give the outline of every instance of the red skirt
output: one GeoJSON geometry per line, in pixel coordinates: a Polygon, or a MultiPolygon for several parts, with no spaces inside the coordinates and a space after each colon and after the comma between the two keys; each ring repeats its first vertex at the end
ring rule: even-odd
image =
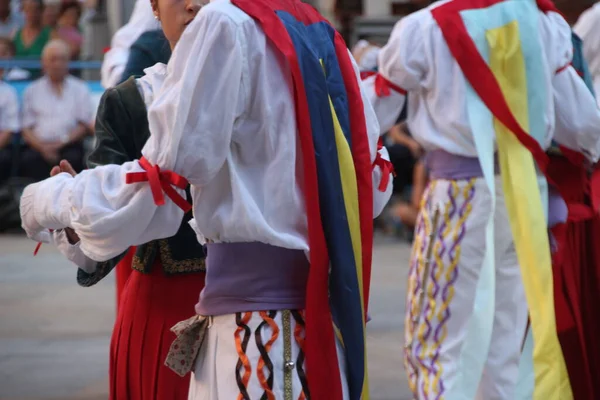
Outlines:
{"type": "Polygon", "coordinates": [[[132,269],[131,267],[136,250],[136,247],[131,247],[128,251],[125,257],[119,262],[115,268],[116,278],[116,298],[117,312],[121,300],[121,296],[126,284],[129,277],[131,275],[132,269]]]}
{"type": "Polygon", "coordinates": [[[170,276],[165,275],[161,264],[158,260],[153,266],[151,274],[143,274],[133,269],[123,290],[111,341],[109,374],[110,378],[110,400],[186,400],[188,395],[190,376],[182,378],[163,365],[171,344],[176,336],[169,329],[180,321],[195,315],[194,305],[198,302],[198,296],[204,285],[205,273],[170,276]]]}
{"type": "MultiPolygon", "coordinates": [[[[600,362],[600,349],[598,342],[600,331],[597,315],[593,307],[600,303],[600,282],[597,277],[600,270],[600,251],[594,241],[600,233],[600,222],[597,216],[594,220],[580,221],[571,220],[554,228],[553,232],[559,244],[559,250],[553,257],[555,304],[558,334],[568,371],[575,400],[594,400],[600,398],[600,383],[595,380],[600,362]]],[[[571,164],[565,159],[553,157],[549,171],[552,179],[566,191],[566,203],[589,204],[589,180],[584,169],[571,164]]]]}

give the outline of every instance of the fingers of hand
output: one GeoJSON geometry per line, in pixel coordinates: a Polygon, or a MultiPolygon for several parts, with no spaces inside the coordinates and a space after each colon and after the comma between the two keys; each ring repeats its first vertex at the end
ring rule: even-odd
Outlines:
{"type": "Polygon", "coordinates": [[[62,160],[60,163],[60,167],[62,172],[65,172],[70,174],[73,176],[77,175],[76,174],[75,170],[67,160],[62,160]]]}
{"type": "Polygon", "coordinates": [[[60,173],[61,172],[61,168],[58,166],[54,166],[56,167],[53,167],[50,173],[51,178],[52,177],[60,173]]]}

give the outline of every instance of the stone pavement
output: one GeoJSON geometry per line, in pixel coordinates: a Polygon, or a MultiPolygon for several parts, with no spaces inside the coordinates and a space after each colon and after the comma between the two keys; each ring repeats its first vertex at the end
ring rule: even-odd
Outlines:
{"type": "MultiPolygon", "coordinates": [[[[63,260],[57,251],[48,245],[43,246],[36,258],[31,255],[35,244],[22,236],[0,235],[0,400],[107,400],[108,349],[114,317],[114,279],[112,275],[93,288],[80,288],[75,281],[76,268],[63,260]]],[[[409,249],[407,245],[384,239],[377,239],[374,257],[373,280],[371,292],[371,321],[368,326],[370,388],[372,400],[411,400],[402,365],[402,334],[405,290],[409,249]]]]}

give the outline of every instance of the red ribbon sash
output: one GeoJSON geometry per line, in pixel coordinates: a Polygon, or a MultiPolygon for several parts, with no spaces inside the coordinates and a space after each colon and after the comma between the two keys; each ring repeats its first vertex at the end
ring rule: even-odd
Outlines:
{"type": "Polygon", "coordinates": [[[192,205],[172,187],[174,186],[180,189],[185,189],[189,182],[183,177],[171,171],[161,171],[158,165],[153,165],[143,157],[139,160],[140,165],[144,170],[144,172],[131,172],[126,175],[126,184],[145,182],[149,182],[155,204],[160,207],[165,204],[164,193],[168,197],[185,212],[191,211],[192,205]]]}

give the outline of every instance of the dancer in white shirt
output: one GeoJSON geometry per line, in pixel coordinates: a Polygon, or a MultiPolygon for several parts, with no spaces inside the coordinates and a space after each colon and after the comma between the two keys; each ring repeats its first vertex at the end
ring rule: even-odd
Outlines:
{"type": "Polygon", "coordinates": [[[142,34],[148,31],[160,29],[160,25],[159,21],[155,19],[152,9],[150,0],[136,0],[134,8],[129,21],[114,34],[111,42],[111,46],[107,53],[105,54],[101,69],[101,83],[105,89],[113,87],[120,83],[129,57],[129,49],[142,34]]]}
{"type": "Polygon", "coordinates": [[[487,1],[455,0],[436,4],[400,20],[379,56],[379,74],[365,81],[383,132],[392,127],[408,96],[408,126],[427,153],[426,160],[431,177],[417,225],[409,279],[405,330],[406,348],[405,361],[411,389],[417,399],[566,399],[573,398],[557,334],[552,291],[552,270],[546,223],[565,216],[567,210],[559,195],[551,196],[548,210],[548,185],[542,174],[549,161],[544,151],[553,139],[565,147],[583,153],[593,163],[600,157],[600,113],[588,88],[570,65],[573,47],[570,28],[549,2],[528,0],[487,1]]]}
{"type": "Polygon", "coordinates": [[[30,237],[38,238],[50,229],[72,227],[81,238],[81,251],[98,262],[122,253],[128,246],[174,235],[188,205],[181,196],[186,180],[192,185],[194,228],[200,241],[209,240],[206,283],[190,327],[176,330],[183,337],[191,329],[210,324],[201,349],[171,365],[182,373],[191,368],[195,371],[190,398],[201,399],[261,398],[368,399],[364,327],[368,296],[372,247],[372,218],[379,213],[391,195],[391,172],[384,148],[378,150],[379,127],[372,109],[360,86],[359,72],[339,34],[318,13],[299,1],[241,0],[217,0],[204,7],[183,34],[168,65],[166,79],[149,110],[150,136],[140,161],[98,167],[75,176],[61,174],[26,189],[21,202],[23,226],[30,237]],[[343,350],[334,332],[334,323],[344,343],[343,350]]]}

